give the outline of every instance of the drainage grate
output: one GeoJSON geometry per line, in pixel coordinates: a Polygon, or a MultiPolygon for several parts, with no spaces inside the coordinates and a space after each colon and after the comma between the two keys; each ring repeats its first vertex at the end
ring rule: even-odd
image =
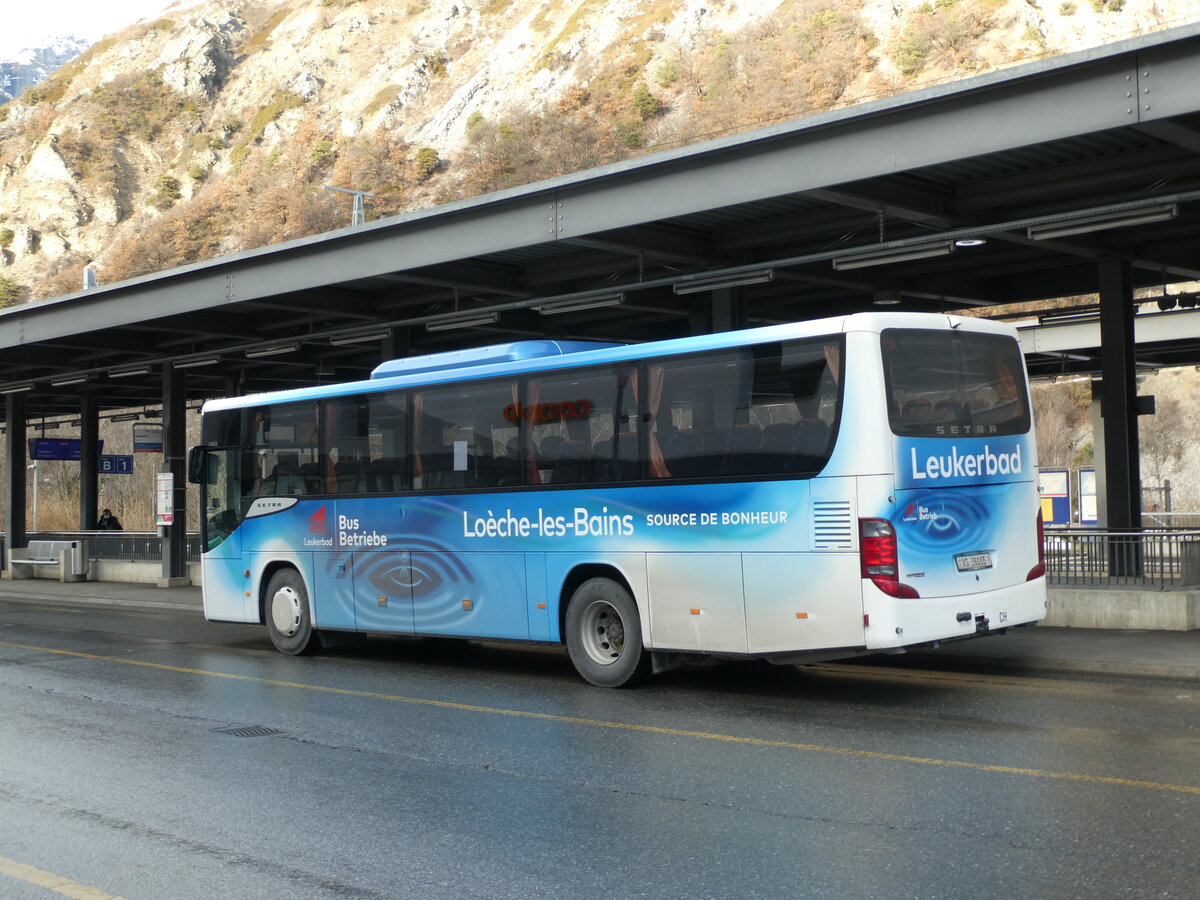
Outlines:
{"type": "Polygon", "coordinates": [[[241,737],[253,737],[277,735],[286,733],[284,731],[266,726],[257,725],[255,726],[237,726],[225,728],[213,729],[215,732],[232,736],[241,737]]]}

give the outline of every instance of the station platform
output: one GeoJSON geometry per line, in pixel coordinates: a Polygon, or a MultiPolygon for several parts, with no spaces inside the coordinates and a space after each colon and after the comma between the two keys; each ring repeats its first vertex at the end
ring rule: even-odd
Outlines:
{"type": "MultiPolygon", "coordinates": [[[[1054,627],[1041,625],[1014,629],[1005,634],[942,645],[938,650],[913,652],[900,657],[914,664],[966,666],[1017,673],[1049,673],[1118,676],[1200,682],[1200,631],[1160,631],[1054,627]]],[[[200,587],[160,588],[154,585],[113,582],[62,583],[47,579],[31,579],[18,581],[0,580],[0,608],[6,603],[70,605],[80,607],[172,611],[182,615],[203,616],[200,587]]]]}

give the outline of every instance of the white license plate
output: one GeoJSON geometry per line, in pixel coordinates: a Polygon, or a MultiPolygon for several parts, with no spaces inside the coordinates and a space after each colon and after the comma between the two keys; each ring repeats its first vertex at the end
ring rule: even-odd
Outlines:
{"type": "Polygon", "coordinates": [[[974,571],[993,567],[990,552],[978,552],[955,555],[955,560],[958,571],[974,571]]]}

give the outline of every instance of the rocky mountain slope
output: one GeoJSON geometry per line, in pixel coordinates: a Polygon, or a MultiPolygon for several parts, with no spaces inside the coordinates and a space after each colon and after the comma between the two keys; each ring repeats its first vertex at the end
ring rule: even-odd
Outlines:
{"type": "Polygon", "coordinates": [[[370,213],[378,216],[529,181],[667,146],[885,95],[1039,56],[1090,46],[1181,23],[1195,15],[1191,0],[753,0],[278,0],[183,0],[157,18],[109,37],[0,110],[0,303],[77,290],[89,262],[104,282],[348,224],[348,197],[321,190],[327,184],[371,191],[370,213]]]}

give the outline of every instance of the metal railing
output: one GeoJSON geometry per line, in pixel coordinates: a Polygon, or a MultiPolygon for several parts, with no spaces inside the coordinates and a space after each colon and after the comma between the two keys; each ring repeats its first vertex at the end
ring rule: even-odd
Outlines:
{"type": "MultiPolygon", "coordinates": [[[[56,532],[40,531],[27,533],[30,540],[87,540],[89,550],[89,558],[95,560],[111,560],[135,562],[162,562],[162,540],[155,531],[142,532],[132,531],[66,531],[56,532]]],[[[201,556],[200,533],[189,533],[186,539],[185,556],[186,562],[199,563],[201,556]]]]}
{"type": "Polygon", "coordinates": [[[1200,584],[1200,531],[1157,531],[1153,530],[1116,532],[1093,529],[1046,531],[1044,545],[1048,584],[1066,587],[1138,587],[1155,590],[1176,589],[1200,584]]]}

